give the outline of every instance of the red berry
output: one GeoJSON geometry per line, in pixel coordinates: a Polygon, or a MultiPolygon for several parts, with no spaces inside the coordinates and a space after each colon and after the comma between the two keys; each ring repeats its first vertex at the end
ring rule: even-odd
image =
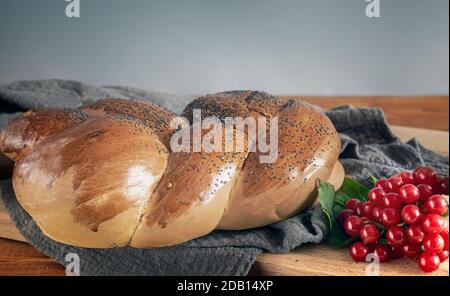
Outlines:
{"type": "Polygon", "coordinates": [[[386,238],[389,244],[396,247],[400,247],[403,246],[406,242],[406,234],[403,228],[398,226],[392,226],[394,227],[389,227],[386,232],[386,238]]]}
{"type": "Polygon", "coordinates": [[[445,177],[443,177],[438,180],[439,183],[441,183],[441,185],[443,192],[442,194],[447,195],[449,195],[449,176],[445,177]]]}
{"type": "Polygon", "coordinates": [[[416,168],[413,173],[414,180],[416,184],[426,184],[431,186],[438,182],[438,176],[433,168],[424,166],[419,166],[421,167],[416,168]]]}
{"type": "Polygon", "coordinates": [[[369,254],[374,252],[374,248],[375,250],[376,243],[367,243],[366,246],[368,247],[369,253],[369,254]]]}
{"type": "Polygon", "coordinates": [[[437,254],[441,262],[441,263],[445,261],[449,258],[449,251],[447,250],[445,250],[437,254]]]}
{"type": "Polygon", "coordinates": [[[425,272],[431,272],[436,271],[439,267],[441,262],[438,255],[432,255],[425,253],[424,253],[419,256],[418,261],[418,265],[421,270],[425,272]]]}
{"type": "Polygon", "coordinates": [[[400,210],[403,206],[403,204],[400,197],[397,193],[387,193],[383,201],[385,207],[388,208],[392,208],[400,210]]]}
{"type": "Polygon", "coordinates": [[[442,215],[447,212],[448,208],[448,203],[446,199],[441,195],[434,195],[430,197],[429,197],[427,201],[423,204],[423,208],[425,209],[427,213],[434,214],[442,215]]]}
{"type": "Polygon", "coordinates": [[[376,222],[380,222],[379,221],[381,215],[381,211],[383,210],[383,208],[379,206],[375,206],[372,211],[372,221],[376,222]]]}
{"type": "Polygon", "coordinates": [[[362,217],[363,217],[363,212],[364,202],[360,202],[356,207],[355,212],[357,216],[362,217]]]}
{"type": "Polygon", "coordinates": [[[377,256],[378,256],[380,262],[385,262],[389,261],[390,256],[389,254],[389,250],[386,245],[380,244],[376,244],[375,248],[373,253],[377,256]]]}
{"type": "Polygon", "coordinates": [[[356,211],[356,209],[357,205],[361,203],[361,201],[360,200],[355,198],[350,198],[352,199],[348,199],[345,204],[345,208],[348,209],[355,211],[356,211]]]}
{"type": "Polygon", "coordinates": [[[387,190],[388,187],[387,186],[388,179],[385,178],[381,178],[383,179],[379,179],[375,184],[375,187],[379,187],[385,190],[387,190]]]}
{"type": "Polygon", "coordinates": [[[350,256],[356,261],[359,262],[364,262],[366,257],[369,253],[369,250],[368,246],[361,242],[355,242],[350,246],[349,251],[350,256]]]}
{"type": "Polygon", "coordinates": [[[387,186],[389,192],[398,193],[400,189],[404,184],[402,178],[398,175],[394,175],[388,179],[387,186]]]}
{"type": "Polygon", "coordinates": [[[444,245],[445,243],[443,238],[438,234],[430,234],[425,237],[423,241],[423,245],[425,252],[432,254],[435,254],[440,252],[444,250],[444,245]]]}
{"type": "Polygon", "coordinates": [[[373,202],[369,201],[362,203],[360,210],[361,217],[365,217],[369,219],[370,220],[372,220],[372,213],[375,206],[375,205],[373,202]]]}
{"type": "Polygon", "coordinates": [[[448,195],[449,193],[449,177],[444,177],[446,178],[439,178],[437,183],[432,186],[433,192],[433,194],[437,194],[448,195]]]}
{"type": "Polygon", "coordinates": [[[351,216],[346,219],[344,227],[345,230],[348,235],[354,237],[359,235],[362,225],[362,221],[360,217],[356,216],[351,216]]]}
{"type": "Polygon", "coordinates": [[[411,243],[407,243],[402,247],[403,253],[406,257],[411,258],[415,258],[419,255],[421,251],[421,247],[419,244],[411,243]]]}
{"type": "Polygon", "coordinates": [[[447,232],[448,234],[449,228],[449,224],[447,220],[445,218],[444,221],[444,227],[442,232],[447,232]]]}
{"type": "Polygon", "coordinates": [[[430,214],[425,216],[422,223],[422,227],[425,232],[429,234],[442,233],[440,232],[444,231],[445,226],[445,222],[442,216],[435,214],[430,214]]]}
{"type": "Polygon", "coordinates": [[[421,224],[412,224],[406,231],[408,240],[412,243],[421,243],[425,237],[425,233],[422,229],[420,225],[421,224]]]}
{"type": "Polygon", "coordinates": [[[411,184],[407,184],[405,185],[404,185],[400,188],[399,193],[401,199],[403,203],[409,204],[414,203],[419,200],[420,194],[419,190],[415,185],[411,184]]]}
{"type": "Polygon", "coordinates": [[[343,227],[345,226],[345,222],[347,219],[349,217],[353,215],[354,215],[354,211],[349,209],[344,209],[346,210],[341,211],[337,219],[340,225],[343,227]]]}
{"type": "Polygon", "coordinates": [[[413,224],[419,221],[421,215],[419,207],[418,207],[415,205],[409,204],[402,208],[401,215],[402,219],[405,224],[413,224]]]}
{"type": "Polygon", "coordinates": [[[375,226],[371,224],[367,224],[363,225],[360,231],[360,236],[363,242],[367,244],[371,243],[375,243],[379,239],[380,235],[380,233],[376,226],[375,226]]]}
{"type": "Polygon", "coordinates": [[[441,236],[444,240],[444,250],[449,250],[449,234],[448,230],[444,231],[440,233],[441,236]]]}
{"type": "Polygon", "coordinates": [[[389,251],[389,255],[391,259],[400,259],[400,258],[404,257],[404,255],[402,247],[398,247],[392,246],[389,245],[388,249],[389,251]]]}
{"type": "Polygon", "coordinates": [[[418,188],[420,193],[420,197],[419,199],[420,203],[424,203],[429,197],[433,195],[432,187],[426,184],[420,184],[416,186],[418,188]]]}
{"type": "Polygon", "coordinates": [[[399,224],[400,220],[400,214],[395,209],[391,208],[385,208],[387,209],[383,209],[380,216],[380,222],[386,227],[390,227],[399,224]]]}
{"type": "Polygon", "coordinates": [[[375,205],[379,205],[379,206],[383,205],[383,201],[386,194],[386,192],[380,187],[376,187],[369,191],[368,196],[369,201],[372,201],[375,205]]]}
{"type": "Polygon", "coordinates": [[[402,179],[403,180],[403,184],[413,184],[415,183],[413,175],[411,172],[403,171],[405,172],[401,172],[399,175],[402,179]]]}

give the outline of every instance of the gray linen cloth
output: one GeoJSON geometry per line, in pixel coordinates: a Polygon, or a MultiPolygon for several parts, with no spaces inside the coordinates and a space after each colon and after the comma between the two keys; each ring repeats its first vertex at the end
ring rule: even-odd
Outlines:
{"type": "MultiPolygon", "coordinates": [[[[260,228],[242,231],[215,231],[208,235],[177,246],[144,250],[127,247],[108,249],[94,249],[78,248],[59,243],[48,238],[40,231],[36,224],[17,202],[9,179],[0,182],[1,197],[13,221],[24,236],[33,246],[64,265],[67,265],[66,254],[75,253],[79,256],[81,275],[246,275],[257,257],[261,252],[285,253],[307,243],[319,243],[326,239],[327,233],[326,225],[319,207],[312,208],[306,212],[274,224],[260,228]]],[[[413,139],[406,143],[401,143],[397,137],[391,133],[381,110],[343,106],[327,112],[340,134],[342,145],[340,159],[348,175],[366,183],[369,172],[378,177],[388,176],[405,169],[412,169],[421,164],[431,165],[442,175],[448,175],[448,158],[437,154],[425,148],[413,139]]],[[[0,128],[21,112],[32,108],[55,107],[76,107],[88,102],[103,98],[131,98],[155,103],[179,113],[192,98],[188,96],[176,96],[132,88],[115,86],[97,87],[73,81],[53,80],[23,81],[0,86],[0,128]]]]}

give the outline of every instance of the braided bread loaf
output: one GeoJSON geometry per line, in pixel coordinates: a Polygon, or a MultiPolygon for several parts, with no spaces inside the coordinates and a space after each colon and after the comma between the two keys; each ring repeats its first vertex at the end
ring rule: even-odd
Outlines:
{"type": "Polygon", "coordinates": [[[298,100],[283,101],[265,93],[250,91],[232,91],[198,98],[187,106],[182,115],[191,120],[190,130],[196,124],[192,119],[193,109],[201,109],[203,116],[214,116],[222,121],[227,117],[277,117],[279,130],[278,157],[274,163],[261,163],[259,157],[261,153],[248,150],[257,140],[244,131],[246,147],[243,151],[221,152],[171,152],[171,139],[175,130],[170,127],[170,121],[177,115],[153,104],[123,99],[105,99],[74,109],[46,109],[27,112],[10,122],[0,133],[0,150],[14,161],[13,185],[17,199],[46,235],[57,241],[76,246],[98,248],[105,248],[130,245],[139,248],[174,245],[205,235],[216,229],[238,230],[262,226],[284,219],[310,207],[316,200],[315,184],[317,179],[327,180],[339,188],[345,173],[338,160],[340,145],[339,138],[330,120],[313,106],[298,100]]]}

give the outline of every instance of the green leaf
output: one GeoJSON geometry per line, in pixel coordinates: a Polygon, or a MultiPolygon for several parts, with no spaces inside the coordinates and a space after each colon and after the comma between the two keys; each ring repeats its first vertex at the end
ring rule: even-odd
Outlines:
{"type": "Polygon", "coordinates": [[[351,196],[347,195],[347,194],[340,190],[338,190],[335,195],[335,204],[336,206],[345,207],[345,204],[347,200],[351,198],[351,196]]]}
{"type": "Polygon", "coordinates": [[[335,217],[338,217],[341,212],[346,208],[340,205],[335,203],[334,205],[333,212],[335,217]]]}
{"type": "Polygon", "coordinates": [[[369,180],[374,186],[375,184],[378,180],[376,177],[370,174],[369,176],[369,180]]]}
{"type": "Polygon", "coordinates": [[[343,208],[339,205],[335,204],[335,191],[334,187],[330,183],[323,181],[319,180],[318,185],[318,189],[319,201],[321,205],[324,215],[328,222],[329,226],[329,233],[328,242],[330,246],[336,248],[340,248],[346,246],[354,241],[354,238],[350,238],[345,232],[342,227],[338,224],[336,218],[337,216],[343,208]]]}
{"type": "Polygon", "coordinates": [[[329,229],[331,230],[332,228],[332,224],[335,223],[335,218],[333,210],[334,206],[334,199],[335,191],[334,186],[327,182],[320,180],[318,182],[318,193],[319,201],[321,205],[323,213],[327,219],[329,223],[329,229]]]}
{"type": "Polygon", "coordinates": [[[367,201],[367,196],[370,190],[365,186],[357,181],[348,177],[345,177],[344,180],[343,184],[340,189],[340,191],[342,191],[348,195],[356,198],[360,198],[362,200],[367,201]]]}
{"type": "Polygon", "coordinates": [[[343,183],[338,191],[337,191],[335,199],[335,203],[341,206],[344,206],[346,201],[351,198],[356,198],[362,201],[368,201],[367,197],[370,190],[365,186],[357,181],[352,179],[348,177],[345,177],[343,183]]]}
{"type": "Polygon", "coordinates": [[[346,234],[344,230],[340,227],[339,226],[339,230],[332,231],[333,235],[330,235],[329,241],[329,245],[333,248],[343,248],[348,246],[354,242],[357,241],[358,237],[351,237],[346,234]]]}

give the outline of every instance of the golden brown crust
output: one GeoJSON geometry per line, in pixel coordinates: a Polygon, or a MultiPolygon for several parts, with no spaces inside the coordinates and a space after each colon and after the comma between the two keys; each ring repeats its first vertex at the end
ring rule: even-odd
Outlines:
{"type": "MultiPolygon", "coordinates": [[[[138,247],[165,246],[186,241],[193,237],[197,237],[207,234],[215,229],[221,218],[229,199],[230,193],[248,152],[215,152],[207,153],[203,152],[185,152],[171,153],[166,170],[158,186],[150,198],[147,209],[132,241],[132,246],[138,247]],[[166,236],[160,234],[164,231],[171,234],[166,236]]],[[[225,129],[221,128],[221,139],[222,149],[225,149],[225,129]]],[[[203,135],[210,130],[202,130],[203,135]]],[[[190,128],[191,136],[194,131],[190,128]]]]}
{"type": "Polygon", "coordinates": [[[36,144],[44,139],[65,129],[79,124],[87,119],[87,114],[79,110],[73,109],[44,109],[42,110],[35,110],[29,111],[11,121],[0,133],[0,149],[5,155],[14,160],[19,159],[19,154],[24,153],[36,144]]]}
{"type": "Polygon", "coordinates": [[[168,221],[185,213],[194,203],[210,201],[221,187],[233,178],[245,158],[246,153],[212,153],[207,157],[201,152],[188,153],[184,152],[171,154],[165,174],[156,190],[151,198],[151,206],[145,216],[145,222],[149,225],[158,224],[163,227],[169,223],[168,221]]]}
{"type": "MultiPolygon", "coordinates": [[[[290,216],[311,206],[316,200],[315,184],[317,179],[328,180],[338,187],[342,181],[343,171],[338,159],[340,144],[336,131],[328,118],[312,106],[301,101],[292,100],[287,102],[265,93],[252,91],[237,91],[209,95],[195,100],[188,105],[182,114],[192,121],[193,109],[201,109],[203,117],[214,116],[223,121],[227,117],[278,118],[279,136],[278,157],[274,163],[263,164],[260,157],[268,153],[248,152],[246,143],[242,152],[170,152],[170,141],[174,132],[169,125],[175,114],[156,105],[125,99],[111,99],[101,100],[74,110],[49,110],[30,111],[11,122],[0,134],[0,149],[16,161],[13,183],[18,201],[35,220],[46,235],[58,241],[77,246],[103,248],[129,245],[139,248],[173,245],[204,235],[215,229],[243,229],[265,225],[290,216]]],[[[244,129],[244,140],[258,145],[258,139],[244,129]]],[[[225,135],[226,126],[220,125],[220,131],[225,135]]],[[[196,122],[188,128],[191,134],[196,122]]],[[[235,140],[237,131],[233,129],[235,140]]]]}
{"type": "Polygon", "coordinates": [[[283,102],[278,98],[265,92],[255,91],[228,91],[197,98],[188,104],[182,113],[183,116],[189,119],[192,124],[193,112],[194,109],[200,109],[202,112],[202,118],[214,116],[222,120],[226,117],[242,117],[244,118],[250,116],[254,117],[261,116],[270,117],[274,115],[279,111],[283,104],[283,102]]]}
{"type": "Polygon", "coordinates": [[[85,247],[109,247],[127,244],[142,214],[142,209],[166,168],[168,151],[150,129],[125,120],[112,120],[108,118],[92,118],[78,126],[60,133],[39,143],[23,158],[18,161],[14,170],[13,183],[18,201],[37,222],[48,236],[59,241],[85,247]],[[118,230],[122,230],[119,236],[113,236],[118,230]]]}
{"type": "Polygon", "coordinates": [[[177,115],[172,112],[162,107],[149,103],[125,99],[102,99],[86,105],[80,108],[82,111],[91,115],[102,116],[106,116],[115,119],[125,119],[145,125],[152,129],[160,138],[161,141],[165,144],[168,149],[170,148],[170,138],[173,132],[174,131],[170,129],[169,122],[177,115]]]}
{"type": "Polygon", "coordinates": [[[319,178],[327,180],[330,176],[339,154],[340,148],[339,138],[333,126],[327,117],[313,108],[309,104],[299,101],[288,101],[276,115],[279,119],[278,159],[272,164],[260,164],[260,152],[249,153],[242,172],[231,194],[229,204],[219,225],[223,229],[241,229],[262,226],[288,217],[310,206],[314,201],[310,193],[314,191],[315,180],[319,178]],[[267,201],[262,206],[262,200],[267,201]]]}

